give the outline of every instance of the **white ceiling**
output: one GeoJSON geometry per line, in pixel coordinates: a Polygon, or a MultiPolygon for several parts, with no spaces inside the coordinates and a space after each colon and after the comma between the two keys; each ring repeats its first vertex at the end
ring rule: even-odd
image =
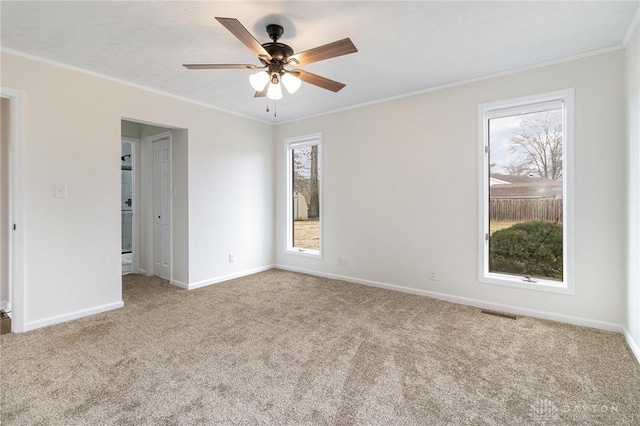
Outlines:
{"type": "Polygon", "coordinates": [[[639,1],[501,2],[474,1],[470,2],[435,1],[411,2],[320,1],[272,2],[258,1],[202,2],[177,1],[173,2],[96,2],[82,1],[1,2],[1,47],[81,68],[265,121],[287,121],[549,61],[621,45],[638,10],[639,1]],[[269,41],[264,28],[270,23],[280,24],[286,29],[281,40],[299,52],[349,36],[358,49],[357,53],[310,64],[303,69],[347,84],[341,92],[333,93],[305,83],[295,95],[286,95],[277,105],[277,119],[265,111],[266,98],[255,99],[248,81],[251,70],[186,70],[182,63],[259,63],[249,50],[215,20],[216,16],[238,18],[260,43],[269,41]]]}

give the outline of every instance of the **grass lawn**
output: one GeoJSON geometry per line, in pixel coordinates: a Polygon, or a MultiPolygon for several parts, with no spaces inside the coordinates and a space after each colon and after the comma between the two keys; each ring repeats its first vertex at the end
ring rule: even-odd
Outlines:
{"type": "Polygon", "coordinates": [[[320,246],[320,220],[305,220],[294,221],[294,247],[305,248],[303,249],[319,250],[320,246]]]}

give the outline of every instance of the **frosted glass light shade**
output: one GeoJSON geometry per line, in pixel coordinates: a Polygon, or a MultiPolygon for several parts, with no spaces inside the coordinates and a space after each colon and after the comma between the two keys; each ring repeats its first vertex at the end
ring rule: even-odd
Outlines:
{"type": "Polygon", "coordinates": [[[270,83],[267,92],[266,96],[270,99],[274,100],[278,100],[282,98],[283,96],[281,85],[278,83],[270,83]]]}
{"type": "Polygon", "coordinates": [[[281,78],[282,83],[290,94],[294,94],[301,86],[301,80],[293,74],[289,73],[285,73],[281,78]]]}
{"type": "Polygon", "coordinates": [[[259,92],[263,91],[266,86],[269,82],[270,78],[268,73],[264,71],[259,72],[251,75],[249,78],[251,86],[257,91],[259,92]]]}

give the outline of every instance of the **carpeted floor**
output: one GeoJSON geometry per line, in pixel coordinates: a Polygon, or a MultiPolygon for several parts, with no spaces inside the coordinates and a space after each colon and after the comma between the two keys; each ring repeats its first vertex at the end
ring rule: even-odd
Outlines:
{"type": "Polygon", "coordinates": [[[482,314],[478,309],[433,299],[272,269],[266,272],[191,291],[182,290],[156,278],[130,275],[123,277],[125,308],[23,334],[1,336],[2,425],[213,424],[350,424],[465,425],[571,424],[640,425],[640,366],[619,334],[523,317],[514,320],[482,314]]]}

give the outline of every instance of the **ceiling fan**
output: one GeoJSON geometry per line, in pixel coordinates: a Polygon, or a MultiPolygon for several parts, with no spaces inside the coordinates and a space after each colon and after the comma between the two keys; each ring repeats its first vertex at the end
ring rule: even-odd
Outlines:
{"type": "Polygon", "coordinates": [[[280,83],[285,86],[289,93],[295,93],[301,85],[301,81],[335,92],[341,91],[345,84],[299,69],[290,69],[286,67],[294,67],[348,54],[358,52],[356,48],[349,38],[344,39],[295,54],[293,49],[288,45],[278,42],[284,31],[282,26],[274,24],[267,25],[266,30],[272,42],[260,44],[251,34],[236,18],[214,18],[219,22],[255,54],[261,62],[262,66],[251,64],[184,64],[183,66],[191,70],[206,69],[263,69],[257,73],[250,76],[250,83],[256,91],[255,97],[267,97],[274,100],[281,99],[283,95],[280,83]]]}

